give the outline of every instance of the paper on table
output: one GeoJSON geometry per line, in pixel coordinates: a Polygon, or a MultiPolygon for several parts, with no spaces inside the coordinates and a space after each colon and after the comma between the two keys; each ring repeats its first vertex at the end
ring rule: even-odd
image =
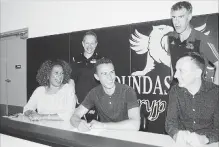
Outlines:
{"type": "Polygon", "coordinates": [[[105,130],[99,129],[91,129],[90,131],[86,132],[79,132],[78,129],[73,127],[70,123],[70,121],[54,121],[46,120],[36,121],[32,121],[27,117],[22,114],[23,113],[17,113],[19,114],[15,114],[10,116],[2,116],[10,119],[11,119],[11,120],[23,122],[37,125],[44,126],[52,128],[59,129],[63,130],[76,132],[81,133],[93,135],[98,135],[103,131],[105,130]]]}

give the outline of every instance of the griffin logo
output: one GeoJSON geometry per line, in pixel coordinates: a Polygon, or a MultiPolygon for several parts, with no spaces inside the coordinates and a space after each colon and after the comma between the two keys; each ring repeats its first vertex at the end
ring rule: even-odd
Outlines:
{"type": "MultiPolygon", "coordinates": [[[[151,32],[149,36],[144,35],[140,33],[139,33],[136,28],[133,34],[131,34],[131,39],[129,39],[130,44],[130,48],[136,52],[136,54],[143,54],[147,53],[147,59],[146,64],[144,69],[140,71],[136,71],[131,74],[134,76],[142,76],[146,75],[150,71],[154,70],[155,66],[155,61],[158,63],[162,63],[168,67],[170,67],[170,56],[167,51],[168,49],[168,42],[166,34],[174,30],[173,27],[165,25],[160,25],[156,26],[153,26],[153,30],[151,32]]],[[[210,35],[210,31],[206,31],[206,23],[194,29],[198,30],[196,31],[200,31],[202,32],[206,35],[210,35]]],[[[187,44],[188,48],[192,49],[195,47],[191,44],[187,44]]],[[[171,42],[171,44],[175,44],[175,42],[171,42]]]]}

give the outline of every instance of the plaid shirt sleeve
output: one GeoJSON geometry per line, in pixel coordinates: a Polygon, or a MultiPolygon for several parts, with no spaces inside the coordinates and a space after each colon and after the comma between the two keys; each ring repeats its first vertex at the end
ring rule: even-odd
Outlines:
{"type": "Polygon", "coordinates": [[[178,102],[176,93],[175,88],[175,86],[171,88],[169,95],[169,102],[167,111],[167,115],[165,125],[166,132],[172,137],[177,133],[178,133],[179,129],[178,128],[179,124],[178,123],[178,102]]]}

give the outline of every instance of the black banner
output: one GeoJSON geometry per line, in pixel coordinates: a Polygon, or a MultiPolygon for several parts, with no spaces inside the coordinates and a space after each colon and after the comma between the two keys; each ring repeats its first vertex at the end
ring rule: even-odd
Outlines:
{"type": "MultiPolygon", "coordinates": [[[[170,18],[165,20],[162,20],[132,24],[120,26],[97,29],[92,30],[97,34],[98,39],[98,43],[96,51],[102,56],[110,58],[114,64],[118,82],[129,85],[135,89],[138,97],[138,101],[141,108],[141,131],[147,131],[157,133],[165,133],[164,125],[165,121],[166,111],[168,103],[168,96],[167,92],[170,85],[170,68],[167,62],[169,57],[164,56],[166,51],[163,45],[161,45],[161,39],[163,35],[173,30],[170,18]],[[166,57],[161,60],[161,56],[166,57]]],[[[194,28],[204,33],[210,37],[217,50],[218,50],[218,13],[214,14],[210,14],[197,16],[194,16],[191,22],[194,28]]],[[[81,52],[83,52],[82,42],[83,36],[87,30],[85,31],[72,32],[61,37],[67,39],[65,46],[68,45],[64,50],[53,46],[59,42],[54,42],[53,36],[48,44],[55,44],[53,45],[49,45],[55,49],[66,52],[58,58],[71,62],[73,57],[78,55],[81,52]],[[66,55],[68,50],[68,58],[66,55]]],[[[57,58],[59,56],[53,54],[61,52],[53,51],[47,46],[37,54],[36,50],[33,54],[29,53],[43,46],[38,45],[39,39],[35,38],[28,40],[28,54],[29,56],[27,61],[29,65],[27,71],[29,72],[38,70],[39,65],[37,65],[45,60],[44,56],[48,54],[48,59],[52,55],[57,58]],[[44,54],[43,58],[39,58],[40,61],[35,61],[37,56],[43,56],[40,54],[44,54]],[[38,63],[36,64],[31,63],[38,63]]],[[[32,84],[35,83],[35,75],[28,76],[28,87],[38,87],[32,84]]],[[[33,91],[28,90],[29,96],[33,91]]],[[[48,41],[47,37],[44,38],[48,41]]]]}

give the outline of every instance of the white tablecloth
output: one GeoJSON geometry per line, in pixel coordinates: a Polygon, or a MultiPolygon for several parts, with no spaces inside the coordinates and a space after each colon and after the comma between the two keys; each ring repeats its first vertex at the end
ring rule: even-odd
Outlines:
{"type": "MultiPolygon", "coordinates": [[[[110,138],[117,139],[121,140],[134,142],[138,143],[145,144],[153,145],[163,147],[180,147],[180,145],[176,144],[172,138],[168,135],[159,134],[146,132],[136,131],[127,131],[113,130],[95,129],[90,130],[92,131],[86,132],[82,132],[84,133],[92,135],[110,138]]],[[[44,120],[40,121],[31,121],[26,117],[22,115],[24,114],[19,114],[18,117],[8,117],[13,120],[18,121],[34,124],[59,129],[70,131],[78,132],[80,132],[69,123],[71,122],[65,121],[48,121],[44,120]]],[[[219,143],[217,142],[218,143],[214,143],[207,145],[199,146],[202,147],[219,147],[219,143]]],[[[186,146],[189,147],[191,146],[186,146]]]]}

